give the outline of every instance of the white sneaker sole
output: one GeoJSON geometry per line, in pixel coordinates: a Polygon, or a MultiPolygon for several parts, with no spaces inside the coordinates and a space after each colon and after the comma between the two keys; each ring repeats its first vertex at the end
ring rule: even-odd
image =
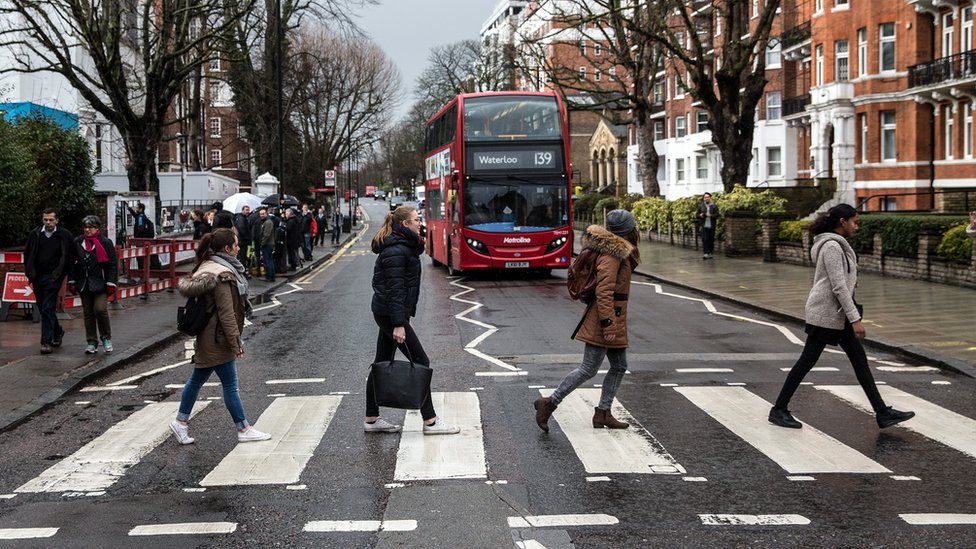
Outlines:
{"type": "Polygon", "coordinates": [[[266,441],[272,439],[271,435],[269,435],[265,437],[255,438],[243,438],[239,437],[238,440],[239,443],[255,442],[262,441],[266,441]]]}
{"type": "Polygon", "coordinates": [[[427,436],[444,435],[451,435],[460,433],[460,429],[456,429],[452,430],[424,430],[423,434],[427,436]]]}
{"type": "Polygon", "coordinates": [[[185,439],[181,438],[179,432],[170,424],[170,428],[173,433],[178,444],[183,445],[187,445],[192,444],[196,441],[192,437],[188,437],[185,439]]]}

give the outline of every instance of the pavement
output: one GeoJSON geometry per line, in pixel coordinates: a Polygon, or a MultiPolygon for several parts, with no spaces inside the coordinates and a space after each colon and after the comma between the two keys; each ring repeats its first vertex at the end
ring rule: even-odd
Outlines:
{"type": "Polygon", "coordinates": [[[568,338],[584,307],[567,296],[563,271],[548,277],[519,272],[451,277],[424,258],[423,286],[414,326],[432,362],[435,406],[441,420],[464,426],[461,436],[424,437],[417,412],[382,409],[384,419],[406,425],[404,433],[364,434],[362,427],[365,382],[377,329],[370,313],[371,231],[260,306],[244,334],[246,357],[237,363],[246,416],[273,439],[239,445],[217,384],[203,387],[189,428],[196,444],[180,447],[167,430],[190,367],[182,363],[188,342],[181,339],[89,381],[16,428],[0,434],[0,546],[43,547],[353,547],[563,549],[653,547],[971,547],[976,522],[973,465],[976,380],[873,349],[869,351],[882,392],[891,404],[918,411],[917,419],[880,431],[859,400],[863,398],[845,356],[827,351],[790,404],[805,426],[800,432],[771,426],[765,416],[802,344],[802,329],[766,313],[637,276],[630,297],[628,369],[614,405],[614,414],[633,424],[626,432],[591,428],[589,419],[604,376],[599,374],[562,402],[545,434],[534,423],[533,399],[557,386],[580,359],[583,345],[568,338]]]}
{"type": "MultiPolygon", "coordinates": [[[[857,299],[865,308],[865,324],[868,344],[976,377],[976,324],[972,310],[976,291],[948,285],[859,273],[857,299]]],[[[731,258],[718,255],[712,260],[703,261],[699,251],[657,242],[641,241],[640,248],[642,262],[636,271],[654,279],[755,309],[802,325],[805,304],[813,277],[813,268],[781,263],[769,263],[753,257],[731,258]]],[[[581,232],[577,231],[577,248],[581,232]]]]}
{"type": "MultiPolygon", "coordinates": [[[[15,426],[52,403],[92,376],[118,367],[126,362],[139,360],[143,355],[177,338],[179,333],[175,328],[176,309],[186,301],[177,292],[168,290],[150,294],[147,300],[132,298],[121,301],[122,307],[110,310],[114,353],[108,354],[100,347],[97,355],[85,355],[84,349],[86,345],[83,314],[81,307],[66,310],[68,319],[59,321],[65,332],[62,346],[50,355],[39,355],[40,324],[18,318],[20,312],[15,312],[7,322],[0,323],[0,432],[15,426]]],[[[289,280],[301,277],[330,258],[337,247],[328,244],[314,249],[313,260],[295,272],[279,273],[274,283],[256,277],[251,279],[249,289],[252,301],[263,301],[267,295],[287,284],[289,280]]]]}

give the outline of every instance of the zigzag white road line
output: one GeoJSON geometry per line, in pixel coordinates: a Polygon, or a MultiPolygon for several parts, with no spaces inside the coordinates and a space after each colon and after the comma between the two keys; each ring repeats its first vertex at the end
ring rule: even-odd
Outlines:
{"type": "Polygon", "coordinates": [[[460,298],[466,294],[476,290],[460,283],[466,278],[453,279],[449,276],[450,284],[464,290],[449,297],[449,299],[460,303],[472,305],[460,313],[454,315],[456,319],[461,320],[485,329],[486,331],[470,341],[465,345],[464,350],[470,354],[509,371],[507,372],[477,372],[476,375],[527,375],[525,371],[497,358],[480,351],[476,347],[493,334],[498,331],[498,327],[473,319],[467,318],[468,314],[484,306],[482,303],[460,298]]]}

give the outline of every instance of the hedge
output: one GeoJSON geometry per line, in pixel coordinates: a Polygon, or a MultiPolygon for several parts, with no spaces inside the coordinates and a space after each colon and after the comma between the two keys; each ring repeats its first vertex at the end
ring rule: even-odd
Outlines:
{"type": "Polygon", "coordinates": [[[958,260],[971,261],[972,255],[973,243],[972,239],[966,232],[966,224],[962,224],[953,227],[946,231],[937,247],[937,255],[950,260],[958,260]]]}
{"type": "Polygon", "coordinates": [[[874,235],[881,233],[883,244],[883,253],[890,256],[907,257],[916,257],[918,246],[918,232],[934,232],[943,235],[953,227],[968,222],[968,217],[962,216],[875,214],[866,214],[859,217],[859,229],[851,241],[856,250],[863,253],[872,251],[874,235]]]}
{"type": "Polygon", "coordinates": [[[780,241],[800,244],[802,241],[802,232],[803,228],[808,227],[811,223],[810,221],[800,220],[794,221],[784,221],[779,224],[778,240],[780,241]]]}
{"type": "MultiPolygon", "coordinates": [[[[663,227],[670,221],[676,231],[693,232],[697,219],[697,210],[702,201],[701,196],[692,196],[669,201],[659,197],[645,198],[637,201],[632,210],[640,228],[646,230],[655,228],[659,225],[663,227]]],[[[713,199],[721,212],[733,211],[750,211],[759,216],[766,213],[782,213],[785,209],[785,199],[776,196],[769,190],[758,192],[737,185],[731,193],[713,194],[713,199]]],[[[724,234],[724,219],[720,215],[716,228],[716,237],[721,240],[724,234]]]]}

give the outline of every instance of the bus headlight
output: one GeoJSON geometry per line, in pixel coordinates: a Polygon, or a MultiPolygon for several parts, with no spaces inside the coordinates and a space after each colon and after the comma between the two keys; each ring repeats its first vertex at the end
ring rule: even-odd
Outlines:
{"type": "Polygon", "coordinates": [[[470,247],[475,251],[482,254],[487,255],[488,251],[485,244],[475,239],[471,238],[466,238],[465,240],[469,247],[470,247]]]}
{"type": "Polygon", "coordinates": [[[558,249],[568,242],[568,237],[561,237],[553,240],[548,244],[546,252],[549,253],[554,251],[558,249]]]}

